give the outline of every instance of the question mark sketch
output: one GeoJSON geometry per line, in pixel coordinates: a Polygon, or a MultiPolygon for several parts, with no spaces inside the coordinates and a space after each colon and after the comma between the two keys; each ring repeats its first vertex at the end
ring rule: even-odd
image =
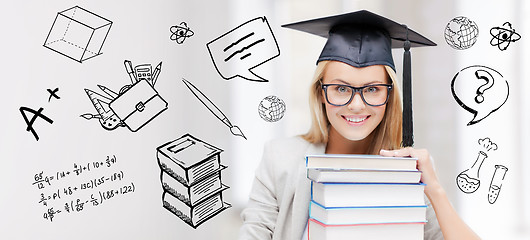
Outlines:
{"type": "Polygon", "coordinates": [[[451,88],[452,94],[458,104],[467,111],[474,115],[473,119],[467,124],[469,126],[477,123],[489,116],[492,113],[496,111],[507,101],[509,94],[509,84],[499,72],[489,67],[474,65],[465,68],[458,72],[453,78],[451,82],[451,88]],[[473,88],[473,92],[469,90],[473,88]]]}
{"type": "Polygon", "coordinates": [[[485,91],[491,88],[494,84],[494,79],[489,72],[482,70],[478,70],[474,72],[477,79],[482,79],[486,81],[486,83],[480,86],[476,91],[477,95],[475,98],[475,102],[477,103],[481,103],[485,100],[484,99],[483,95],[485,91]]]}

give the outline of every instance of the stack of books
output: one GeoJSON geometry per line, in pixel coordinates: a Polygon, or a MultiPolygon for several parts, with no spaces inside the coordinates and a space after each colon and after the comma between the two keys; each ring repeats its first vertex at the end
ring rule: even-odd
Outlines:
{"type": "Polygon", "coordinates": [[[423,239],[424,224],[426,223],[426,207],[424,197],[424,184],[420,183],[421,172],[416,169],[416,158],[387,157],[375,155],[341,155],[325,154],[306,156],[307,177],[311,180],[311,199],[309,212],[308,235],[310,240],[317,239],[321,240],[330,239],[423,239]]]}
{"type": "Polygon", "coordinates": [[[157,149],[157,153],[158,163],[161,170],[160,178],[163,190],[162,199],[164,208],[176,215],[186,223],[195,228],[231,205],[223,201],[222,196],[222,192],[228,188],[221,180],[221,171],[227,167],[220,164],[220,154],[222,150],[200,140],[188,134],[180,138],[164,144],[157,149]]]}

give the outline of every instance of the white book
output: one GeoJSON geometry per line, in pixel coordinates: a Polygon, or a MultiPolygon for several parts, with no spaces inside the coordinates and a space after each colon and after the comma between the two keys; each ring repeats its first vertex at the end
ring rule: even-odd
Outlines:
{"type": "Polygon", "coordinates": [[[311,199],[325,207],[343,207],[366,206],[404,206],[425,205],[424,194],[424,188],[425,184],[420,183],[416,184],[390,183],[323,183],[311,182],[311,199]]]}
{"type": "Polygon", "coordinates": [[[325,207],[313,201],[310,202],[309,212],[310,218],[314,219],[326,225],[340,225],[363,224],[399,223],[426,222],[426,205],[408,206],[385,206],[363,207],[325,207]]]}
{"type": "Polygon", "coordinates": [[[314,219],[309,219],[308,226],[308,236],[309,240],[345,240],[358,239],[381,240],[386,240],[390,239],[395,240],[422,240],[424,236],[424,222],[416,223],[402,223],[380,224],[335,225],[326,225],[314,219]]]}
{"type": "Polygon", "coordinates": [[[405,157],[386,157],[378,155],[362,155],[340,154],[323,154],[319,155],[306,155],[306,168],[318,168],[341,169],[368,169],[391,170],[415,170],[417,158],[405,157]]]}
{"type": "Polygon", "coordinates": [[[419,183],[421,176],[421,172],[417,170],[389,170],[367,169],[339,169],[317,168],[307,168],[307,177],[311,180],[317,182],[343,182],[376,183],[419,183]]]}

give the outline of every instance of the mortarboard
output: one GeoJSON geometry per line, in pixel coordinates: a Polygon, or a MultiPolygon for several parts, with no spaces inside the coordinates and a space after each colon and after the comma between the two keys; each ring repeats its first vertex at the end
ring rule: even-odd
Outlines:
{"type": "Polygon", "coordinates": [[[431,46],[436,46],[435,43],[407,27],[407,26],[365,10],[354,12],[293,23],[284,25],[282,27],[290,28],[324,37],[328,39],[317,62],[328,60],[340,61],[355,67],[364,67],[374,65],[385,65],[389,66],[395,70],[394,64],[391,51],[392,48],[404,48],[403,75],[403,147],[413,146],[412,102],[411,89],[411,72],[410,47],[431,46]]]}

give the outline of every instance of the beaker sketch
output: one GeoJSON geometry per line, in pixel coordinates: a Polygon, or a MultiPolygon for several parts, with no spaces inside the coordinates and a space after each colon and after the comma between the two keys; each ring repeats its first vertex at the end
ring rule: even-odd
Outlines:
{"type": "Polygon", "coordinates": [[[467,193],[473,193],[478,189],[480,185],[479,174],[480,168],[485,159],[488,157],[486,153],[482,151],[479,151],[477,158],[472,167],[463,171],[456,177],[457,185],[462,192],[467,193]]]}
{"type": "Polygon", "coordinates": [[[488,200],[490,204],[491,204],[495,203],[497,199],[500,192],[505,175],[508,169],[508,168],[502,165],[495,165],[495,171],[491,181],[488,196],[488,200]]]}

